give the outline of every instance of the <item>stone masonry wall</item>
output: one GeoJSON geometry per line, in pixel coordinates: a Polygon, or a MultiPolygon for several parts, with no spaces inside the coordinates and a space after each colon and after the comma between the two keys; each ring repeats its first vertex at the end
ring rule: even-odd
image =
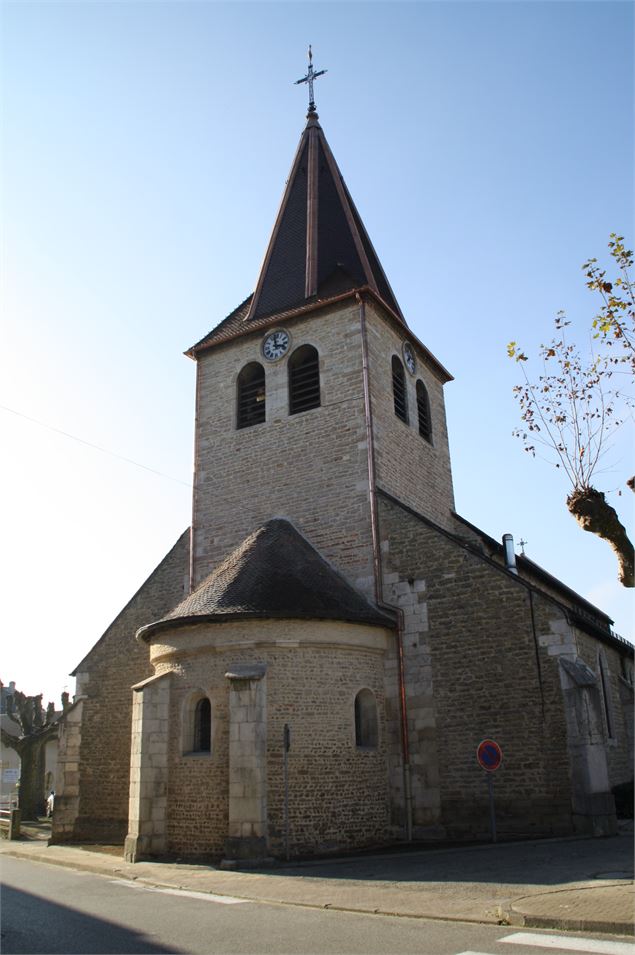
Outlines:
{"type": "Polygon", "coordinates": [[[168,756],[170,771],[167,817],[167,839],[169,851],[182,854],[219,857],[223,855],[228,820],[229,750],[228,715],[229,688],[224,676],[225,668],[224,661],[214,658],[211,662],[202,654],[178,662],[174,671],[170,709],[170,731],[168,756]],[[185,753],[183,720],[190,714],[189,700],[200,693],[207,695],[211,703],[211,753],[185,753]]]}
{"type": "Polygon", "coordinates": [[[128,831],[124,848],[125,859],[132,862],[149,855],[160,855],[166,852],[166,829],[167,801],[170,674],[163,674],[135,686],[133,692],[128,831]]]}
{"type": "Polygon", "coordinates": [[[485,737],[495,738],[501,745],[505,759],[494,780],[498,830],[503,835],[563,833],[571,830],[570,786],[565,723],[557,661],[539,646],[541,602],[545,617],[558,615],[557,606],[534,595],[535,634],[529,592],[513,575],[469,552],[440,531],[380,495],[380,525],[387,597],[401,603],[407,615],[404,645],[414,800],[414,819],[421,835],[434,823],[451,838],[487,838],[489,823],[486,777],[476,760],[476,746],[485,737]]]}
{"type": "Polygon", "coordinates": [[[352,583],[371,595],[373,587],[360,327],[358,307],[348,304],[319,311],[285,325],[293,340],[288,355],[273,364],[264,360],[260,352],[263,332],[239,339],[202,354],[198,364],[198,403],[194,508],[195,548],[194,587],[212,571],[213,567],[261,523],[275,516],[288,518],[352,583]],[[288,414],[287,362],[294,349],[303,344],[313,344],[320,356],[321,407],[293,415],[288,414]],[[236,380],[241,369],[250,361],[260,361],[266,372],[266,422],[236,431],[236,380]]]}
{"type": "Polygon", "coordinates": [[[64,839],[123,842],[127,831],[129,787],[132,696],[131,686],[152,675],[147,646],[136,643],[135,634],[138,628],[162,616],[182,599],[187,589],[189,561],[189,531],[186,531],[95,645],[77,669],[78,684],[84,697],[79,760],[79,789],[78,816],[72,829],[66,827],[64,839]]]}
{"type": "MultiPolygon", "coordinates": [[[[153,646],[152,652],[160,657],[156,671],[171,670],[173,675],[170,721],[168,820],[168,850],[185,855],[223,856],[228,825],[229,689],[226,673],[237,666],[257,663],[266,665],[267,728],[266,733],[268,840],[271,854],[284,854],[283,793],[283,726],[290,724],[289,783],[290,851],[294,854],[311,854],[349,847],[385,843],[390,836],[384,707],[383,651],[354,645],[356,635],[370,632],[378,646],[392,646],[387,631],[327,621],[249,620],[174,631],[174,646],[182,639],[190,640],[188,651],[170,655],[163,646],[153,646]],[[183,718],[192,693],[204,692],[212,702],[212,746],[210,754],[183,754],[183,718]],[[354,703],[356,693],[365,686],[374,692],[379,716],[379,746],[375,749],[358,749],[355,744],[354,703]],[[341,635],[353,644],[341,646],[341,635]]],[[[158,634],[156,640],[166,640],[165,634],[158,634]]]]}
{"type": "Polygon", "coordinates": [[[452,513],[454,506],[453,487],[443,389],[443,384],[433,366],[406,331],[398,329],[381,316],[377,307],[369,304],[366,310],[372,409],[375,443],[377,483],[404,503],[449,530],[455,528],[452,513]],[[395,415],[392,382],[392,356],[396,355],[403,363],[402,343],[410,340],[418,363],[413,377],[404,366],[410,423],[405,423],[395,415]],[[428,392],[432,425],[432,444],[419,435],[416,396],[416,379],[422,380],[428,392]]]}
{"type": "Polygon", "coordinates": [[[625,782],[633,779],[633,738],[632,733],[633,711],[633,688],[625,681],[621,657],[626,654],[627,647],[623,653],[612,647],[596,640],[588,634],[576,631],[576,641],[579,656],[597,675],[600,692],[604,695],[601,687],[599,661],[599,654],[603,653],[608,679],[608,698],[607,703],[611,724],[611,734],[607,725],[606,714],[603,713],[606,738],[610,786],[625,782]]]}
{"type": "Polygon", "coordinates": [[[290,847],[293,854],[312,854],[387,842],[390,838],[384,695],[382,655],[371,652],[307,650],[299,658],[292,652],[277,654],[268,667],[268,690],[270,705],[268,766],[270,845],[274,854],[281,854],[284,840],[283,823],[282,744],[284,722],[289,722],[291,729],[291,749],[289,753],[289,785],[290,847]],[[379,746],[375,751],[355,747],[354,702],[356,693],[366,687],[373,692],[377,704],[379,723],[379,746]]]}
{"type": "Polygon", "coordinates": [[[52,842],[63,842],[72,837],[79,808],[80,781],[79,770],[83,701],[80,697],[67,711],[59,721],[59,733],[57,742],[58,752],[58,769],[56,786],[55,807],[52,823],[52,842]]]}

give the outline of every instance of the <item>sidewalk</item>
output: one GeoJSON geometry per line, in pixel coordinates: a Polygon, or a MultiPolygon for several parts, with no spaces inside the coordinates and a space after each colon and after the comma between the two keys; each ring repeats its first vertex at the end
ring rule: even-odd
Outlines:
{"type": "Polygon", "coordinates": [[[29,830],[32,838],[0,843],[0,853],[14,857],[70,867],[117,879],[132,880],[155,887],[169,887],[267,902],[380,914],[627,935],[634,935],[633,876],[633,832],[606,839],[563,839],[455,848],[402,849],[391,852],[278,866],[254,871],[230,871],[202,865],[157,862],[125,863],[119,850],[110,847],[48,846],[43,831],[29,830]]]}

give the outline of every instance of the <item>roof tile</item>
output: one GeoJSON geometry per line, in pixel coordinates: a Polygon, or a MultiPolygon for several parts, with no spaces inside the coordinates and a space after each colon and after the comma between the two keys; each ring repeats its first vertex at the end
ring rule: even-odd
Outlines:
{"type": "Polygon", "coordinates": [[[275,517],[256,529],[184,600],[162,619],[143,628],[139,634],[145,638],[153,631],[204,620],[210,621],[241,617],[313,618],[360,622],[390,627],[394,622],[368,601],[343,578],[287,520],[275,517]]]}

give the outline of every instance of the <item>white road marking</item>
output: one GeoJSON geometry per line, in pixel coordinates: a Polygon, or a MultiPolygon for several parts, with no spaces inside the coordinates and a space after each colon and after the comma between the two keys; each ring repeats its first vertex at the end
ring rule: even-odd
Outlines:
{"type": "Polygon", "coordinates": [[[614,942],[607,940],[598,940],[557,935],[544,935],[536,933],[520,932],[499,939],[498,941],[515,944],[565,950],[570,951],[592,953],[596,955],[635,955],[635,944],[628,942],[614,942]]]}
{"type": "Polygon", "coordinates": [[[233,897],[216,895],[209,893],[178,889],[148,886],[135,881],[123,880],[109,880],[114,884],[148,892],[159,893],[191,898],[228,905],[245,903],[250,900],[233,897]]]}

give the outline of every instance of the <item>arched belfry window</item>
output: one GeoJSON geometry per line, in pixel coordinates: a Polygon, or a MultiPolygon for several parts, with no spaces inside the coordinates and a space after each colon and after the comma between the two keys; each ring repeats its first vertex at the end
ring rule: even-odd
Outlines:
{"type": "Polygon", "coordinates": [[[416,385],[416,395],[419,433],[427,442],[432,443],[432,427],[429,396],[426,388],[421,380],[417,380],[416,385]]]}
{"type": "Polygon", "coordinates": [[[237,428],[240,429],[263,423],[266,415],[265,392],[265,375],[264,368],[257,362],[251,362],[243,368],[239,374],[237,382],[237,428]]]}
{"type": "Polygon", "coordinates": [[[397,356],[393,356],[392,361],[392,381],[393,387],[394,409],[396,416],[406,423],[408,423],[408,414],[406,384],[404,369],[403,364],[397,356]]]}
{"type": "Polygon", "coordinates": [[[357,693],[354,704],[355,738],[356,746],[360,748],[376,748],[378,744],[378,726],[377,709],[374,694],[368,689],[363,689],[357,693]]]}
{"type": "Polygon", "coordinates": [[[289,411],[291,415],[315,408],[320,406],[320,391],[319,358],[317,350],[312,345],[303,345],[295,350],[288,361],[289,389],[289,411]]]}
{"type": "Polygon", "coordinates": [[[610,680],[609,672],[604,653],[600,650],[598,658],[599,665],[600,685],[605,719],[608,739],[614,738],[614,729],[612,715],[610,680]]]}

